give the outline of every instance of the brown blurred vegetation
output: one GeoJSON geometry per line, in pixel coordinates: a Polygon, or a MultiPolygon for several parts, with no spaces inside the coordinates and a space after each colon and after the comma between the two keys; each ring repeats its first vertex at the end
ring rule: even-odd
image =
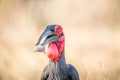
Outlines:
{"type": "Polygon", "coordinates": [[[44,28],[46,25],[51,24],[56,24],[54,23],[60,24],[64,27],[64,31],[66,39],[66,52],[65,54],[67,63],[70,63],[74,65],[77,69],[80,75],[81,79],[82,80],[120,80],[120,1],[118,0],[0,0],[0,45],[0,80],[39,80],[43,68],[47,65],[48,61],[47,57],[41,53],[35,53],[33,52],[34,48],[34,46],[41,32],[44,28]]]}

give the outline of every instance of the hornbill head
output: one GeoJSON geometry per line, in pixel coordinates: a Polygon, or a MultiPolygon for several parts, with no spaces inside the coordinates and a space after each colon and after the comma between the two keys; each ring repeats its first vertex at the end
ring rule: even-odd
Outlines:
{"type": "Polygon", "coordinates": [[[35,52],[42,52],[46,53],[46,54],[49,59],[55,61],[53,62],[57,62],[58,61],[61,54],[63,50],[64,46],[64,39],[63,28],[59,25],[48,25],[47,27],[41,35],[36,45],[34,46],[36,47],[35,52]],[[48,44],[48,48],[49,49],[45,50],[45,45],[48,44]]]}

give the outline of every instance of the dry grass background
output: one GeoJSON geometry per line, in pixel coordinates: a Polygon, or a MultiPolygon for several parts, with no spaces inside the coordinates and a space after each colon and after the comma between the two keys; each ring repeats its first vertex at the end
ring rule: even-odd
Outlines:
{"type": "Polygon", "coordinates": [[[80,75],[81,79],[82,80],[120,80],[120,8],[119,4],[120,4],[119,0],[90,0],[92,1],[86,0],[0,0],[0,45],[0,80],[39,80],[42,70],[48,62],[48,60],[46,56],[41,53],[35,53],[33,52],[34,48],[34,46],[40,34],[43,30],[46,25],[55,23],[60,24],[64,27],[64,31],[66,38],[66,44],[65,46],[66,52],[65,54],[67,63],[71,63],[72,64],[76,67],[80,75]]]}

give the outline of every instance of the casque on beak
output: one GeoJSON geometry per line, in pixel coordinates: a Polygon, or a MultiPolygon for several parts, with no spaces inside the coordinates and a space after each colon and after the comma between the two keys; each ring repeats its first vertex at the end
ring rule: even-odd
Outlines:
{"type": "Polygon", "coordinates": [[[36,43],[34,52],[44,52],[45,54],[45,45],[49,43],[54,42],[60,37],[53,32],[47,29],[41,34],[41,36],[39,38],[38,42],[36,43]],[[41,44],[41,42],[44,37],[45,39],[41,44]]]}

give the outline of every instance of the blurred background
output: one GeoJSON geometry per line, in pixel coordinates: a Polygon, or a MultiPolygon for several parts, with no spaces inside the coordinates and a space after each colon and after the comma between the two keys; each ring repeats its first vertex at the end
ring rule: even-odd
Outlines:
{"type": "Polygon", "coordinates": [[[67,63],[73,64],[75,66],[79,73],[81,80],[120,80],[120,1],[118,0],[0,0],[0,56],[0,80],[40,80],[40,75],[45,66],[48,64],[48,60],[46,56],[41,53],[34,53],[34,46],[38,39],[41,33],[48,24],[59,24],[63,26],[66,40],[65,51],[65,55],[67,63]]]}

